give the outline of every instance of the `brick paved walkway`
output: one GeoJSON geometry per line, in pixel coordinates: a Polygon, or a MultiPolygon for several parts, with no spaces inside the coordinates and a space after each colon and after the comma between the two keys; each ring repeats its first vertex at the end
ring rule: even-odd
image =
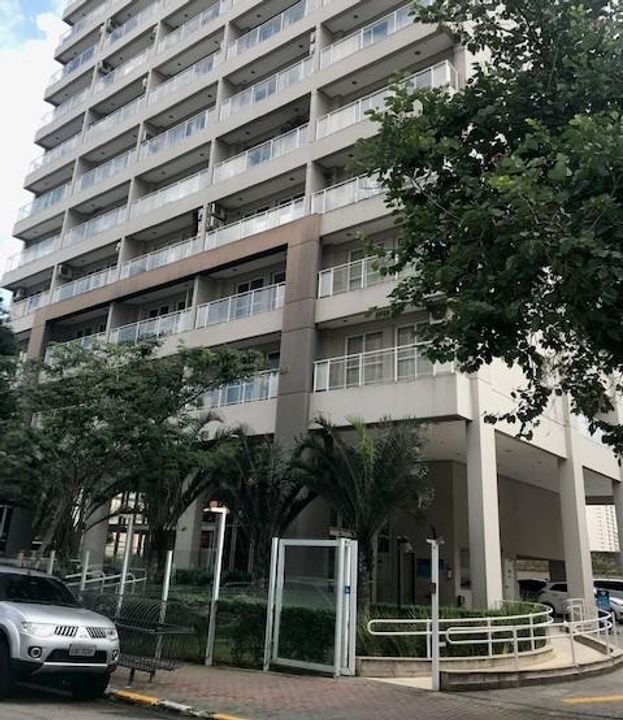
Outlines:
{"type": "MultiPolygon", "coordinates": [[[[151,685],[144,675],[138,674],[132,689],[166,699],[186,703],[196,708],[238,715],[250,720],[538,720],[547,717],[572,718],[577,716],[569,707],[529,708],[510,702],[505,698],[498,701],[488,697],[467,697],[460,695],[435,694],[360,678],[343,678],[336,680],[328,678],[257,672],[225,668],[207,668],[187,665],[172,673],[160,672],[151,685]]],[[[119,689],[124,688],[128,672],[122,669],[115,674],[113,685],[119,689]]]]}

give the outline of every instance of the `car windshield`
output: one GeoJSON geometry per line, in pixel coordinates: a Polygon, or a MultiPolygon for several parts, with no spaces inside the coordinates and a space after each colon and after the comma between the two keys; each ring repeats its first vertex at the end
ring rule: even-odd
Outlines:
{"type": "Polygon", "coordinates": [[[26,574],[0,573],[0,601],[21,602],[70,606],[75,608],[80,605],[67,587],[57,580],[51,578],[26,574]]]}

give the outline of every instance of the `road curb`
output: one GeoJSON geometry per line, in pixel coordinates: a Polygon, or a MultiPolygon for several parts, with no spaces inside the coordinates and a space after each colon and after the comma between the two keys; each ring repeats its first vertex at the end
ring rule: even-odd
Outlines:
{"type": "Polygon", "coordinates": [[[239,716],[228,714],[197,709],[185,704],[174,701],[159,698],[155,696],[142,694],[127,690],[116,690],[114,689],[109,691],[108,696],[111,699],[120,702],[163,710],[185,717],[198,718],[205,720],[248,720],[239,716]]]}

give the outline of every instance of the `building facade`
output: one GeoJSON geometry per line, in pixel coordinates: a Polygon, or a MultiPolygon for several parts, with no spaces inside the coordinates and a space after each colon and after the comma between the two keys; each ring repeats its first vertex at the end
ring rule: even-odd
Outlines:
{"type": "MultiPolygon", "coordinates": [[[[14,292],[11,321],[26,354],[42,358],[50,342],[133,342],[149,334],[161,337],[163,354],[179,345],[255,347],[268,355],[270,369],[251,381],[221,388],[208,401],[229,422],[242,422],[256,434],[270,434],[287,445],[321,413],[346,430],[351,415],[373,424],[384,416],[425,421],[434,501],[424,521],[399,513],[379,539],[378,597],[425,598],[429,581],[426,536],[432,524],[443,537],[443,602],[488,605],[516,596],[514,564],[519,557],[549,560],[553,578],[566,575],[574,595],[592,597],[585,498],[611,503],[621,512],[620,472],[614,457],[560,401],[550,407],[530,442],[516,439],[514,427],[484,424],[483,414],[507,408],[520,375],[496,364],[471,377],[460,373],[451,365],[432,365],[423,355],[417,329],[430,318],[416,310],[390,322],[370,315],[369,308],[386,306],[393,279],[381,277],[366,254],[364,238],[391,245],[396,237],[394,221],[374,180],[351,172],[356,140],[376,132],[365,111],[381,104],[391,78],[399,71],[415,85],[460,90],[470,76],[472,59],[438,27],[412,23],[408,3],[384,0],[72,0],[63,14],[69,26],[54,53],[61,67],[48,84],[44,99],[51,105],[34,139],[45,152],[33,162],[24,183],[34,200],[20,212],[13,234],[25,242],[23,251],[8,264],[1,283],[14,292]]],[[[204,539],[208,533],[203,499],[187,511],[178,528],[177,563],[190,566],[206,563],[204,539]]],[[[327,536],[333,525],[330,509],[316,502],[291,531],[303,536],[327,536]]],[[[92,531],[87,541],[101,549],[108,529],[92,531]]]]}

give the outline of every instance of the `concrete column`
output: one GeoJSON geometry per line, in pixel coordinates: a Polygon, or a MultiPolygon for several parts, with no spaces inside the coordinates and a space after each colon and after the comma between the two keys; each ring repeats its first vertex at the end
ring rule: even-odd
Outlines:
{"type": "Polygon", "coordinates": [[[568,399],[565,399],[564,405],[565,421],[565,434],[567,457],[558,459],[558,470],[566,576],[570,598],[584,598],[588,609],[594,605],[592,569],[587,524],[583,467],[581,462],[574,431],[571,425],[571,418],[568,399]]]}
{"type": "Polygon", "coordinates": [[[81,540],[81,554],[88,550],[90,551],[90,563],[95,564],[103,564],[105,557],[105,551],[108,534],[110,503],[109,503],[97,509],[87,520],[87,525],[91,525],[84,533],[81,540]]]}
{"type": "Polygon", "coordinates": [[[471,378],[472,394],[473,420],[468,422],[466,428],[468,517],[469,531],[472,600],[474,608],[491,608],[503,598],[497,469],[495,441],[495,432],[493,426],[484,422],[480,408],[479,395],[481,391],[479,378],[471,378]]]}
{"type": "Polygon", "coordinates": [[[617,526],[617,532],[619,544],[619,565],[622,570],[623,568],[623,481],[612,480],[612,486],[613,502],[615,511],[617,526]]]}
{"type": "Polygon", "coordinates": [[[201,536],[201,531],[203,515],[203,509],[205,505],[205,498],[200,497],[191,505],[187,509],[180,518],[177,525],[175,544],[174,561],[177,568],[189,569],[198,567],[201,536]]]}

